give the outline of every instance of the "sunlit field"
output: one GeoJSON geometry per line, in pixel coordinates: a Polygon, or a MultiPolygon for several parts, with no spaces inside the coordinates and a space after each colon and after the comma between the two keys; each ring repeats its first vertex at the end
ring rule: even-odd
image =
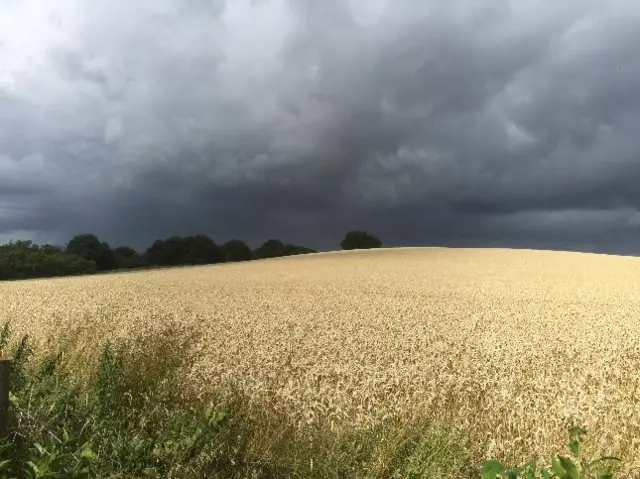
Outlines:
{"type": "Polygon", "coordinates": [[[134,350],[156,334],[165,336],[166,350],[148,351],[160,360],[178,355],[186,359],[180,386],[188,397],[206,398],[241,391],[254,402],[283,412],[291,423],[340,430],[383,422],[405,424],[416,418],[456,426],[477,448],[479,456],[519,461],[536,454],[551,454],[563,449],[570,425],[586,426],[588,451],[617,454],[626,459],[629,472],[640,452],[640,258],[561,252],[491,249],[405,248],[317,254],[214,266],[83,277],[0,283],[0,319],[10,321],[16,333],[30,333],[42,352],[65,343],[73,352],[80,370],[106,340],[126,342],[134,350]]]}

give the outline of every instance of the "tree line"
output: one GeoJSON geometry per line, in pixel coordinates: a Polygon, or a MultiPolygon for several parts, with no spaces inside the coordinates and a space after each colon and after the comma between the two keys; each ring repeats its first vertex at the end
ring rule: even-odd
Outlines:
{"type": "MultiPolygon", "coordinates": [[[[188,236],[174,236],[161,240],[157,240],[142,253],[128,246],[113,247],[93,234],[81,234],[75,236],[63,247],[49,244],[39,245],[29,240],[11,241],[0,246],[0,280],[39,278],[88,274],[110,271],[160,267],[200,265],[254,260],[312,253],[317,251],[296,244],[284,243],[277,239],[269,239],[254,251],[241,239],[233,239],[222,244],[217,244],[209,237],[203,234],[188,236]]],[[[362,230],[348,232],[340,244],[342,249],[364,249],[381,247],[382,243],[378,238],[362,230]]]]}

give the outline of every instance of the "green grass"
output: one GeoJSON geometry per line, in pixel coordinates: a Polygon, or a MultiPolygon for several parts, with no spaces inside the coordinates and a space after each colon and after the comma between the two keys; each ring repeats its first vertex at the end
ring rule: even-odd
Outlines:
{"type": "MultiPolygon", "coordinates": [[[[36,478],[77,477],[193,477],[210,464],[215,464],[218,445],[215,439],[225,417],[224,413],[203,405],[182,404],[177,408],[173,407],[177,398],[167,387],[154,387],[143,382],[142,387],[134,388],[130,382],[132,369],[125,366],[122,352],[107,345],[100,356],[96,377],[89,388],[80,388],[64,364],[64,354],[34,359],[27,338],[23,338],[10,348],[13,359],[11,405],[8,435],[0,445],[0,476],[5,477],[36,478]]],[[[2,338],[7,338],[8,328],[4,328],[2,338]]]]}

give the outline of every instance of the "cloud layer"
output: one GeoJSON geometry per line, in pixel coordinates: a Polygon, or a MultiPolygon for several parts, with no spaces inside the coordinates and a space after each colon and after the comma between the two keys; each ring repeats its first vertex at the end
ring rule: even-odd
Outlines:
{"type": "Polygon", "coordinates": [[[6,0],[0,3],[0,239],[15,236],[63,242],[74,233],[93,231],[111,242],[145,246],[159,236],[205,232],[221,242],[237,235],[256,245],[272,236],[322,249],[336,248],[346,228],[369,228],[391,244],[500,245],[640,253],[640,154],[640,55],[640,5],[628,0],[599,1],[417,0],[261,0],[208,1],[202,0],[94,0],[90,5],[80,0],[6,0]]]}

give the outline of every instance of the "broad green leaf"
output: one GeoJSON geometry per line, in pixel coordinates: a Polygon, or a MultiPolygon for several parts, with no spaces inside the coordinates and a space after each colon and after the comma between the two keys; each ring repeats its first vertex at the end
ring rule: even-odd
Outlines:
{"type": "Polygon", "coordinates": [[[552,479],[552,478],[554,475],[551,471],[544,467],[541,467],[539,473],[542,475],[543,479],[552,479]]]}
{"type": "Polygon", "coordinates": [[[507,479],[518,479],[518,474],[517,470],[512,469],[508,469],[504,471],[503,475],[506,476],[507,479]]]}
{"type": "Polygon", "coordinates": [[[573,427],[569,429],[569,433],[572,439],[576,439],[579,441],[581,440],[582,436],[587,434],[587,430],[581,427],[573,427]]]}
{"type": "Polygon", "coordinates": [[[558,456],[558,459],[562,465],[563,468],[566,472],[568,477],[572,479],[580,479],[580,473],[577,466],[573,462],[572,460],[567,457],[563,456],[558,456]]]}
{"type": "Polygon", "coordinates": [[[596,479],[611,479],[613,478],[613,474],[610,470],[610,468],[600,468],[596,473],[596,479]]]}
{"type": "Polygon", "coordinates": [[[22,471],[24,477],[29,478],[37,478],[37,473],[32,470],[30,466],[23,466],[22,471]]]}
{"type": "Polygon", "coordinates": [[[2,460],[4,461],[0,461],[0,471],[5,470],[6,470],[11,463],[11,460],[2,460]]]}
{"type": "Polygon", "coordinates": [[[570,437],[571,439],[568,447],[571,451],[576,456],[580,454],[580,444],[583,435],[586,435],[586,429],[578,427],[574,427],[569,430],[570,437]]]}
{"type": "Polygon", "coordinates": [[[580,451],[580,445],[579,441],[574,439],[568,444],[568,447],[575,456],[579,455],[580,451]]]}
{"type": "Polygon", "coordinates": [[[554,458],[552,462],[552,469],[553,473],[561,479],[565,479],[569,477],[567,473],[561,463],[557,458],[554,458]]]}
{"type": "Polygon", "coordinates": [[[484,479],[495,479],[501,474],[505,471],[504,465],[498,461],[494,460],[487,460],[483,462],[482,471],[482,475],[484,479]]]}
{"type": "Polygon", "coordinates": [[[27,463],[26,463],[32,473],[36,476],[38,476],[40,472],[40,470],[37,465],[33,462],[31,461],[27,461],[27,463]]]}

